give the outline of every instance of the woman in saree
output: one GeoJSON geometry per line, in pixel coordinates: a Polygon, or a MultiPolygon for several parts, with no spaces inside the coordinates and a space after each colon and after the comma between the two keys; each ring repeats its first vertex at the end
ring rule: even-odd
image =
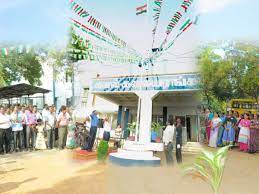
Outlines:
{"type": "Polygon", "coordinates": [[[206,109],[205,114],[205,119],[206,133],[207,142],[209,143],[210,139],[211,126],[212,114],[209,109],[206,109]]]}
{"type": "Polygon", "coordinates": [[[240,151],[242,151],[246,152],[248,149],[248,142],[250,134],[250,122],[248,113],[245,113],[244,115],[244,119],[241,120],[239,124],[240,129],[238,141],[239,143],[239,147],[240,151]]]}
{"type": "Polygon", "coordinates": [[[222,113],[220,118],[221,120],[221,124],[219,128],[218,136],[217,145],[218,147],[222,147],[223,145],[223,135],[225,130],[224,125],[224,124],[226,120],[226,115],[223,113],[222,113]]]}
{"type": "Polygon", "coordinates": [[[254,115],[253,116],[253,117],[251,121],[250,127],[250,131],[249,146],[249,153],[256,153],[257,149],[256,141],[256,137],[259,129],[259,124],[258,115],[256,114],[254,115]]]}
{"type": "Polygon", "coordinates": [[[221,119],[219,117],[218,113],[214,113],[214,118],[212,119],[211,126],[210,138],[209,143],[209,147],[213,147],[216,148],[217,146],[217,142],[219,129],[221,125],[221,119]]]}
{"type": "Polygon", "coordinates": [[[226,120],[226,122],[224,122],[225,132],[224,130],[223,139],[223,145],[229,145],[233,146],[234,145],[235,137],[235,126],[237,122],[236,118],[233,116],[233,112],[231,111],[229,111],[228,116],[226,120]]]}

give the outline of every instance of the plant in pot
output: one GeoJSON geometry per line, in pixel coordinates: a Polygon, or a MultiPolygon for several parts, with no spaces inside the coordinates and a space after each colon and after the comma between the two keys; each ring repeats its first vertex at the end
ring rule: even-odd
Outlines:
{"type": "Polygon", "coordinates": [[[160,134],[160,133],[164,126],[162,125],[158,122],[153,122],[151,128],[152,129],[151,132],[151,142],[160,142],[161,139],[160,134]]]}
{"type": "Polygon", "coordinates": [[[131,122],[133,123],[128,123],[127,132],[128,130],[129,135],[128,140],[133,141],[135,140],[136,124],[136,122],[131,122]]]}

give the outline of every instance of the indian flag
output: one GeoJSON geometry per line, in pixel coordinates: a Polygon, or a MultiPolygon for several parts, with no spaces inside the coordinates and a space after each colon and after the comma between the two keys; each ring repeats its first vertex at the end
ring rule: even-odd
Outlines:
{"type": "Polygon", "coordinates": [[[2,48],[2,55],[7,56],[8,54],[8,48],[2,48]]]}
{"type": "Polygon", "coordinates": [[[141,15],[139,14],[147,13],[147,4],[144,5],[136,8],[136,15],[141,15]]]}

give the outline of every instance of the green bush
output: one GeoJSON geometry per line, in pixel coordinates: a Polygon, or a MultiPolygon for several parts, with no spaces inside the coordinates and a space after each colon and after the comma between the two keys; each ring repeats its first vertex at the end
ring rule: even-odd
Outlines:
{"type": "Polygon", "coordinates": [[[98,147],[97,152],[97,158],[99,162],[105,162],[106,159],[108,155],[108,142],[104,140],[101,140],[101,141],[98,147]]]}

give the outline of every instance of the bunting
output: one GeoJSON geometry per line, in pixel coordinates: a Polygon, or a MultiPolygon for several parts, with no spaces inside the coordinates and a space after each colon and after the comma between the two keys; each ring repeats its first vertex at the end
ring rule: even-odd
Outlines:
{"type": "MultiPolygon", "coordinates": [[[[100,61],[110,62],[117,63],[117,62],[124,63],[130,63],[137,62],[138,58],[135,56],[130,55],[124,52],[106,48],[102,46],[94,45],[89,41],[91,40],[85,40],[81,37],[80,43],[85,45],[86,49],[86,51],[82,51],[78,49],[71,49],[69,50],[70,56],[77,60],[81,60],[100,61]]],[[[76,28],[80,29],[85,33],[101,40],[118,49],[118,47],[97,32],[81,23],[73,19],[72,18],[73,23],[76,28]]],[[[72,44],[76,44],[79,42],[72,42],[72,44]]]]}
{"type": "Polygon", "coordinates": [[[11,52],[15,52],[19,54],[25,53],[29,53],[30,51],[31,46],[30,48],[30,46],[20,45],[16,47],[12,46],[7,48],[8,47],[1,48],[1,55],[4,56],[8,56],[11,52]]]}
{"type": "Polygon", "coordinates": [[[127,48],[130,52],[136,54],[134,55],[138,55],[137,51],[132,48],[129,47],[126,42],[121,39],[116,35],[108,28],[105,26],[100,22],[93,16],[89,14],[89,12],[84,9],[77,3],[73,0],[70,0],[70,6],[73,11],[78,15],[83,18],[87,19],[87,22],[99,30],[107,36],[113,41],[120,47],[123,48],[127,48]]]}
{"type": "Polygon", "coordinates": [[[7,56],[8,54],[8,48],[3,48],[1,49],[2,53],[2,56],[7,56]]]}
{"type": "Polygon", "coordinates": [[[155,38],[155,36],[159,20],[162,6],[163,0],[156,0],[154,1],[155,7],[153,10],[154,12],[153,18],[155,22],[154,29],[153,27],[152,33],[153,37],[151,38],[153,38],[152,43],[152,49],[154,44],[155,38]]]}

